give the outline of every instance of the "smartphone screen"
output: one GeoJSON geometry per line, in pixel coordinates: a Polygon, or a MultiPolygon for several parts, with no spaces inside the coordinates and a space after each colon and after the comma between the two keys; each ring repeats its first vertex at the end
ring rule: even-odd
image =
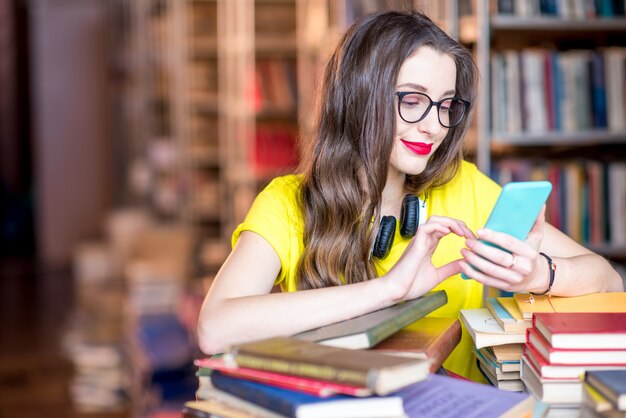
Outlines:
{"type": "MultiPolygon", "coordinates": [[[[503,187],[499,196],[484,227],[496,231],[506,233],[520,240],[525,240],[530,232],[543,206],[546,202],[552,190],[552,186],[550,182],[546,181],[528,181],[526,182],[512,182],[507,184],[503,187]]],[[[464,274],[460,275],[465,279],[470,279],[464,274]]]]}

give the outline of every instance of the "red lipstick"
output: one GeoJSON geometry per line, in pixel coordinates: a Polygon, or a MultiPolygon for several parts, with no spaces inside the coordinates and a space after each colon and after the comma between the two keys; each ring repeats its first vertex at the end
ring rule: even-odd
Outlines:
{"type": "Polygon", "coordinates": [[[411,151],[419,155],[426,155],[430,154],[432,147],[433,143],[429,144],[420,142],[409,142],[401,139],[402,143],[411,151]]]}

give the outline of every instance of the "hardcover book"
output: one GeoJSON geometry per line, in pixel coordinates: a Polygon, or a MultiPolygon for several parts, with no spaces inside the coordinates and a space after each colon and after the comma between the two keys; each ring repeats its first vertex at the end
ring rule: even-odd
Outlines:
{"type": "Polygon", "coordinates": [[[493,366],[484,362],[484,359],[478,357],[478,366],[479,370],[491,385],[501,390],[508,391],[520,392],[524,390],[524,385],[520,378],[520,372],[513,372],[504,373],[504,375],[509,375],[502,378],[502,374],[498,376],[493,366]],[[511,375],[514,373],[515,376],[511,375]]]}
{"type": "Polygon", "coordinates": [[[531,327],[532,325],[531,321],[527,321],[522,318],[521,314],[517,308],[514,298],[501,298],[491,297],[486,300],[487,308],[505,332],[525,333],[527,328],[531,327]]]}
{"type": "Polygon", "coordinates": [[[258,418],[280,418],[283,416],[271,411],[240,399],[230,396],[228,401],[220,401],[215,399],[192,401],[185,402],[183,406],[182,413],[184,417],[203,418],[225,417],[232,418],[248,418],[252,416],[258,418]]]}
{"type": "Polygon", "coordinates": [[[488,309],[480,308],[482,309],[469,309],[460,311],[462,320],[465,327],[470,334],[477,348],[504,344],[523,343],[526,341],[526,335],[519,333],[509,333],[505,332],[495,319],[488,309]]]}
{"type": "Polygon", "coordinates": [[[535,313],[533,319],[533,325],[550,344],[554,348],[597,349],[626,349],[626,313],[600,313],[596,312],[584,313],[535,313]]]}
{"type": "Polygon", "coordinates": [[[378,395],[386,394],[427,377],[430,363],[426,360],[382,354],[369,350],[355,350],[329,346],[286,337],[277,337],[259,341],[237,345],[229,353],[238,366],[312,378],[344,384],[369,387],[378,395]]]}
{"type": "Polygon", "coordinates": [[[612,403],[607,399],[587,382],[583,382],[583,401],[584,405],[588,407],[593,411],[599,413],[607,412],[615,409],[612,403]]]}
{"type": "Polygon", "coordinates": [[[454,349],[460,340],[461,336],[461,328],[460,321],[456,318],[425,317],[417,321],[405,328],[395,333],[371,349],[374,351],[386,354],[401,355],[418,358],[426,359],[430,361],[430,373],[434,372],[440,368],[442,364],[454,349]]]}
{"type": "MultiPolygon", "coordinates": [[[[553,364],[547,362],[530,344],[526,345],[524,354],[526,358],[534,367],[538,372],[541,378],[564,379],[572,379],[579,380],[583,376],[586,371],[593,370],[607,370],[614,369],[618,366],[586,365],[588,364],[571,364],[567,365],[553,364]]],[[[626,370],[626,364],[622,367],[622,369],[626,370]]]]}
{"type": "Polygon", "coordinates": [[[626,370],[597,370],[586,372],[584,380],[601,394],[615,405],[618,410],[622,411],[626,411],[626,370]]]}
{"type": "MultiPolygon", "coordinates": [[[[492,363],[503,372],[520,372],[520,360],[498,360],[495,355],[493,351],[493,347],[482,347],[484,348],[477,349],[486,360],[492,363]]],[[[521,359],[521,353],[520,356],[521,359]]]]}
{"type": "Polygon", "coordinates": [[[322,397],[328,397],[337,394],[343,394],[360,397],[371,396],[373,391],[369,388],[358,386],[341,384],[309,378],[302,377],[267,371],[242,367],[238,367],[233,364],[229,364],[221,358],[205,358],[196,360],[195,364],[202,368],[207,368],[213,370],[218,370],[227,375],[270,384],[288,389],[297,390],[317,396],[322,397]]]}
{"type": "Polygon", "coordinates": [[[580,364],[589,365],[620,366],[626,366],[626,349],[611,349],[607,350],[590,348],[591,349],[559,349],[553,348],[550,344],[536,329],[533,328],[528,330],[527,337],[527,344],[540,354],[548,363],[558,365],[576,365],[580,364]]]}
{"type": "Polygon", "coordinates": [[[506,344],[502,345],[492,346],[490,348],[497,360],[501,362],[506,361],[519,361],[523,353],[523,343],[515,343],[513,344],[506,344]]]}
{"type": "Polygon", "coordinates": [[[442,290],[430,292],[418,298],[404,302],[357,317],[300,333],[293,336],[295,338],[337,347],[360,349],[370,348],[379,343],[391,335],[428,314],[447,303],[447,294],[442,290]]]}
{"type": "Polygon", "coordinates": [[[539,373],[523,355],[521,362],[521,377],[528,390],[539,400],[551,404],[567,405],[578,406],[582,401],[582,381],[579,379],[554,379],[542,378],[539,373]]]}
{"type": "Polygon", "coordinates": [[[326,398],[322,398],[300,392],[277,387],[267,384],[245,380],[226,375],[218,371],[214,371],[211,376],[211,380],[214,386],[219,389],[282,415],[295,418],[335,418],[348,417],[352,418],[387,417],[399,417],[404,415],[403,401],[400,396],[377,396],[361,398],[342,395],[337,395],[326,398]]]}
{"type": "Polygon", "coordinates": [[[530,295],[526,293],[517,293],[513,296],[520,311],[524,319],[531,320],[534,313],[565,312],[575,313],[576,312],[626,312],[626,292],[608,292],[604,293],[597,293],[573,297],[560,297],[544,295],[537,295],[533,297],[533,303],[530,303],[530,295]]]}

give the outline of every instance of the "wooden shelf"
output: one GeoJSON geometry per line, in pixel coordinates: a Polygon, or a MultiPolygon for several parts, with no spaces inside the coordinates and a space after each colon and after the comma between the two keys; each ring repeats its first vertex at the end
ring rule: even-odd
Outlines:
{"type": "Polygon", "coordinates": [[[577,20],[565,19],[554,17],[542,17],[523,18],[506,15],[495,15],[490,18],[490,26],[492,31],[507,30],[549,31],[579,31],[583,32],[602,31],[624,31],[626,27],[626,18],[595,18],[584,20],[577,20]]]}
{"type": "Polygon", "coordinates": [[[517,134],[493,133],[491,141],[492,145],[532,146],[563,146],[584,145],[607,144],[615,144],[626,143],[626,132],[614,133],[603,130],[591,130],[572,133],[553,132],[537,133],[521,133],[517,134]]]}

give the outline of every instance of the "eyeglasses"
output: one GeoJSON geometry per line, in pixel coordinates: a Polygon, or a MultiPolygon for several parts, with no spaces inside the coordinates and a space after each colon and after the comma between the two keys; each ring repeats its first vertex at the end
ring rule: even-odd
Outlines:
{"type": "Polygon", "coordinates": [[[447,128],[451,128],[459,124],[463,119],[471,102],[456,98],[445,98],[437,102],[433,101],[428,95],[418,92],[395,92],[398,97],[398,112],[403,121],[410,123],[415,123],[421,121],[426,117],[433,106],[437,107],[438,120],[443,127],[447,128]]]}

